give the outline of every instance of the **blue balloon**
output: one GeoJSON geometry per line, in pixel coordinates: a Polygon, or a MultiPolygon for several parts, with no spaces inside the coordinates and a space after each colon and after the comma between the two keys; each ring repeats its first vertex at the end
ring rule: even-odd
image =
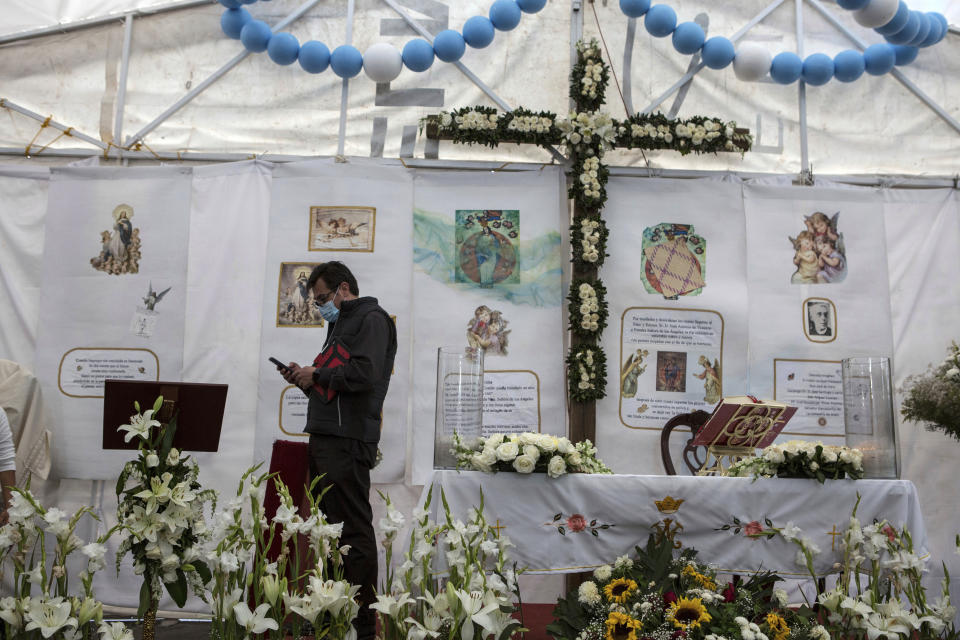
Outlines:
{"type": "Polygon", "coordinates": [[[813,86],[820,86],[826,84],[833,77],[835,68],[833,60],[825,54],[821,53],[816,53],[809,56],[804,60],[802,70],[802,77],[805,82],[813,86]]]}
{"type": "Polygon", "coordinates": [[[352,78],[359,74],[362,68],[363,62],[361,52],[353,46],[347,45],[341,45],[334,49],[330,58],[330,67],[336,75],[342,78],[352,78]]]}
{"type": "Polygon", "coordinates": [[[920,13],[920,28],[916,36],[906,44],[910,46],[919,46],[928,36],[932,26],[930,18],[926,14],[920,13]]]}
{"type": "Polygon", "coordinates": [[[927,36],[919,46],[922,47],[927,47],[937,43],[945,34],[942,30],[942,23],[937,18],[935,13],[930,12],[926,14],[931,27],[927,36]]]}
{"type": "Polygon", "coordinates": [[[520,22],[522,15],[520,8],[515,0],[496,0],[491,6],[488,14],[490,20],[495,28],[502,31],[508,31],[514,29],[520,22]]]}
{"type": "Polygon", "coordinates": [[[858,10],[863,8],[869,4],[870,0],[837,0],[837,4],[843,8],[851,11],[858,10]]]}
{"type": "Polygon", "coordinates": [[[430,43],[423,39],[415,39],[407,42],[402,51],[402,59],[404,64],[411,70],[417,72],[421,72],[425,71],[431,67],[434,61],[434,51],[430,43]]]}
{"type": "Polygon", "coordinates": [[[910,13],[909,6],[902,0],[899,3],[897,12],[889,22],[882,26],[876,28],[875,31],[881,35],[891,35],[901,30],[906,24],[909,18],[910,13]]]}
{"type": "Polygon", "coordinates": [[[482,16],[473,16],[465,22],[462,30],[465,43],[474,48],[483,48],[489,45],[493,41],[495,34],[494,26],[491,20],[482,16]]]}
{"type": "Polygon", "coordinates": [[[865,65],[865,71],[869,74],[876,76],[882,75],[888,73],[894,66],[896,57],[894,47],[886,43],[878,43],[868,47],[863,53],[865,65]]]}
{"type": "Polygon", "coordinates": [[[797,81],[800,77],[802,72],[803,62],[797,54],[790,52],[781,52],[773,58],[770,71],[770,75],[775,82],[786,85],[797,81]]]}
{"type": "Polygon", "coordinates": [[[240,7],[242,3],[240,0],[219,0],[220,4],[228,9],[234,9],[240,7]]]}
{"type": "Polygon", "coordinates": [[[894,47],[896,60],[895,63],[898,66],[903,66],[912,63],[917,57],[919,50],[918,48],[904,45],[895,45],[894,47]]]}
{"type": "Polygon", "coordinates": [[[252,19],[245,24],[241,30],[240,39],[245,48],[250,51],[256,53],[262,52],[266,50],[272,36],[272,32],[269,26],[263,21],[252,19]]]}
{"type": "Polygon", "coordinates": [[[708,39],[704,44],[702,48],[701,56],[704,63],[709,68],[718,70],[726,67],[732,62],[735,56],[735,49],[733,43],[727,38],[720,36],[715,36],[708,39]]]}
{"type": "Polygon", "coordinates": [[[434,37],[433,47],[437,57],[442,61],[447,62],[454,62],[460,59],[463,55],[465,51],[465,42],[461,34],[453,30],[448,29],[440,32],[434,37]]]}
{"type": "Polygon", "coordinates": [[[885,36],[885,39],[892,44],[905,44],[914,38],[917,34],[920,28],[920,14],[916,11],[911,11],[908,20],[902,29],[893,34],[885,36]]]}
{"type": "Polygon", "coordinates": [[[834,57],[834,75],[836,79],[842,82],[852,82],[858,79],[865,71],[865,64],[864,57],[859,51],[851,50],[843,50],[834,57]]]}
{"type": "Polygon", "coordinates": [[[655,37],[664,37],[673,33],[676,27],[677,19],[676,13],[673,8],[665,4],[660,4],[652,7],[647,11],[644,21],[645,28],[649,33],[655,37]]]}
{"type": "Polygon", "coordinates": [[[267,51],[268,55],[275,63],[282,65],[288,65],[294,63],[298,56],[300,47],[299,42],[296,37],[289,33],[277,33],[270,40],[267,51]]]}
{"type": "Polygon", "coordinates": [[[330,51],[324,43],[313,40],[305,43],[300,48],[298,59],[300,66],[306,71],[310,73],[320,73],[326,70],[330,62],[330,51]]]}
{"type": "Polygon", "coordinates": [[[949,24],[946,18],[942,13],[938,12],[931,12],[930,15],[940,23],[941,27],[941,33],[940,40],[945,36],[949,29],[949,24]]]}
{"type": "Polygon", "coordinates": [[[547,0],[516,0],[519,7],[524,13],[538,13],[545,5],[547,0]]]}
{"type": "Polygon", "coordinates": [[[221,17],[221,27],[224,33],[229,37],[233,39],[240,39],[240,35],[243,28],[252,18],[251,14],[244,8],[232,8],[224,11],[221,17]]]}
{"type": "Polygon", "coordinates": [[[674,47],[679,53],[686,54],[693,54],[700,50],[705,41],[705,32],[696,22],[684,22],[677,26],[672,36],[672,42],[674,47]]]}
{"type": "Polygon", "coordinates": [[[631,18],[638,18],[644,15],[650,8],[650,0],[620,0],[620,7],[622,12],[627,16],[631,18]]]}

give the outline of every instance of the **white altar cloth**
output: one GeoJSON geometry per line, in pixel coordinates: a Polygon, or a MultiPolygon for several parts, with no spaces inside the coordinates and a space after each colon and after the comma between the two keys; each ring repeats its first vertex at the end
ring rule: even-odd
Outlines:
{"type": "MultiPolygon", "coordinates": [[[[433,497],[430,510],[434,520],[443,521],[441,487],[455,517],[466,520],[468,508],[478,505],[483,491],[485,518],[516,545],[510,557],[532,574],[566,573],[590,570],[646,544],[648,536],[669,519],[671,531],[679,524],[674,540],[699,552],[698,558],[724,572],[749,573],[756,569],[773,570],[785,576],[809,576],[804,566],[795,564],[798,546],[779,537],[754,539],[735,533],[734,517],[743,525],[755,521],[765,529],[767,520],[776,528],[791,522],[821,549],[813,565],[818,574],[827,574],[834,563],[842,558],[842,535],[830,535],[846,528],[858,494],[862,497],[857,515],[861,525],[886,518],[893,526],[909,528],[917,554],[927,554],[927,537],[915,485],[905,480],[828,480],[825,484],[803,479],[760,479],[713,477],[570,474],[554,480],[543,474],[461,472],[436,470],[432,475],[433,497]],[[673,513],[662,513],[655,502],[670,497],[682,501],[673,513]],[[730,530],[716,530],[729,523],[730,530]]],[[[427,483],[420,500],[421,506],[431,485],[427,483]]]]}

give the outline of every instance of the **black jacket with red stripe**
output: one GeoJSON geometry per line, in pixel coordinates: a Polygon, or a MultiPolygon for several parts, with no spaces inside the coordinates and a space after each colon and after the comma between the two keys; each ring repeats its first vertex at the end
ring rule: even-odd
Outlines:
{"type": "Polygon", "coordinates": [[[397,336],[394,322],[373,296],[342,301],[338,319],[329,325],[324,350],[338,343],[349,353],[349,360],[334,367],[317,369],[314,373],[315,386],[305,391],[309,398],[305,433],[342,436],[370,443],[379,442],[383,404],[392,374],[397,347],[397,336]],[[335,392],[331,400],[316,387],[335,392]]]}

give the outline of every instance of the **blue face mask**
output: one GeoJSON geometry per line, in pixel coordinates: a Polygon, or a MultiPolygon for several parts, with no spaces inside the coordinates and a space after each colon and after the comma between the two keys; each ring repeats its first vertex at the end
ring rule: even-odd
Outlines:
{"type": "Polygon", "coordinates": [[[336,297],[336,293],[332,300],[327,300],[324,304],[317,307],[320,314],[326,321],[332,323],[336,321],[339,315],[339,309],[335,306],[334,301],[336,297]]]}

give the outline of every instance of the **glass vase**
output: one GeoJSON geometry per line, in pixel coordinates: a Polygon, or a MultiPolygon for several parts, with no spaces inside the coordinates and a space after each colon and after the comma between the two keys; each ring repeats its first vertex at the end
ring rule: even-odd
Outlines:
{"type": "Polygon", "coordinates": [[[467,446],[472,446],[482,434],[483,396],[483,367],[484,349],[469,347],[438,347],[434,455],[434,469],[456,469],[456,457],[451,451],[454,433],[458,434],[467,446]]]}
{"type": "Polygon", "coordinates": [[[842,369],[846,445],[861,450],[863,455],[864,478],[898,478],[900,469],[899,450],[894,412],[890,359],[886,357],[858,357],[842,360],[842,369]]]}

